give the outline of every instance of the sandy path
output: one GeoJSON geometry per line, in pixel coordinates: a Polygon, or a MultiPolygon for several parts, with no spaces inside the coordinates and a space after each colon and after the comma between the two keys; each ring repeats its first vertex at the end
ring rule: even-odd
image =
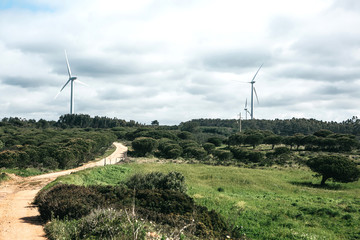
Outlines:
{"type": "MultiPolygon", "coordinates": [[[[88,163],[78,168],[36,176],[24,178],[15,176],[10,180],[5,182],[0,185],[0,240],[25,240],[46,239],[44,236],[43,226],[39,220],[39,214],[37,208],[32,206],[31,204],[37,192],[48,183],[60,176],[69,174],[76,171],[97,166],[104,166],[105,159],[100,160],[100,161],[88,163]]],[[[106,164],[113,164],[119,161],[128,148],[120,143],[114,143],[116,151],[106,158],[106,164]]]]}

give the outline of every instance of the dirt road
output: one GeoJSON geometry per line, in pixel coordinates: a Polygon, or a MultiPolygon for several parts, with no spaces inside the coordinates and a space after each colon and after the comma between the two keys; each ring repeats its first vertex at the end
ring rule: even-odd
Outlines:
{"type": "Polygon", "coordinates": [[[120,143],[113,143],[116,147],[115,152],[105,159],[95,162],[88,163],[80,167],[73,169],[31,177],[24,178],[15,176],[10,180],[5,182],[0,185],[0,240],[29,240],[46,239],[44,236],[43,226],[39,220],[39,214],[36,207],[33,207],[31,204],[37,192],[48,183],[60,176],[69,174],[76,171],[97,166],[103,166],[106,160],[106,164],[113,164],[119,161],[123,154],[128,149],[120,143]]]}

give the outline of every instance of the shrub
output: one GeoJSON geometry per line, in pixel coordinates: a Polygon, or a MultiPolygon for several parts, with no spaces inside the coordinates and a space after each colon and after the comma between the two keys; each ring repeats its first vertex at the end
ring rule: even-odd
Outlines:
{"type": "Polygon", "coordinates": [[[85,217],[80,221],[78,226],[79,230],[79,236],[84,239],[113,239],[119,237],[119,239],[145,239],[145,234],[144,224],[135,216],[128,214],[123,210],[118,211],[114,209],[94,209],[90,214],[85,217]],[[138,238],[134,238],[135,235],[138,238]]]}
{"type": "Polygon", "coordinates": [[[41,218],[46,221],[50,220],[53,217],[61,219],[65,218],[72,219],[77,219],[90,213],[91,210],[100,206],[104,201],[103,197],[93,190],[93,189],[82,186],[71,185],[67,185],[61,184],[53,187],[46,191],[41,192],[37,195],[35,199],[35,203],[38,207],[40,214],[41,218]]]}
{"type": "Polygon", "coordinates": [[[144,156],[148,153],[152,153],[157,147],[158,146],[158,142],[155,139],[147,137],[138,137],[140,138],[136,138],[132,143],[132,146],[138,156],[144,156]]]}
{"type": "Polygon", "coordinates": [[[160,145],[159,144],[160,155],[168,159],[175,159],[179,157],[182,153],[182,148],[176,143],[170,142],[166,142],[160,145]]]}
{"type": "Polygon", "coordinates": [[[217,147],[221,146],[221,145],[223,141],[224,140],[218,137],[211,137],[206,141],[213,144],[217,147]]]}
{"type": "Polygon", "coordinates": [[[177,134],[177,135],[180,139],[187,140],[191,139],[192,138],[192,134],[190,132],[186,131],[183,131],[177,134]]]}
{"type": "Polygon", "coordinates": [[[194,158],[198,160],[201,160],[207,156],[207,152],[201,147],[195,147],[192,146],[185,148],[183,152],[183,156],[187,158],[194,158]]]}
{"type": "Polygon", "coordinates": [[[150,189],[148,190],[155,189],[170,190],[182,192],[186,192],[185,178],[181,173],[177,172],[170,172],[166,174],[159,172],[154,172],[144,175],[136,174],[131,177],[125,182],[126,186],[132,189],[150,189]]]}
{"type": "Polygon", "coordinates": [[[264,158],[264,153],[260,152],[248,152],[248,156],[247,156],[249,161],[252,162],[256,163],[261,162],[264,158]]]}
{"type": "Polygon", "coordinates": [[[239,147],[230,147],[230,150],[233,154],[234,158],[235,158],[240,161],[242,162],[246,162],[248,158],[248,151],[243,149],[239,147]]]}
{"type": "Polygon", "coordinates": [[[274,155],[276,155],[287,154],[291,152],[291,150],[289,148],[285,147],[278,147],[274,149],[274,155]]]}
{"type": "Polygon", "coordinates": [[[215,149],[215,145],[211,143],[205,143],[204,145],[203,143],[203,148],[209,153],[210,153],[215,149]]]}
{"type": "Polygon", "coordinates": [[[231,160],[233,156],[233,155],[230,151],[222,150],[215,150],[213,153],[215,157],[217,157],[220,161],[224,161],[231,160]]]}

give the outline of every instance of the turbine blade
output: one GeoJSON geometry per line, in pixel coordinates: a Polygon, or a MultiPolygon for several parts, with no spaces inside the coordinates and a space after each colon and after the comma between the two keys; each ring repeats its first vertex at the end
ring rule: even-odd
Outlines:
{"type": "Polygon", "coordinates": [[[247,108],[247,99],[246,97],[245,108],[246,110],[247,108]]]}
{"type": "Polygon", "coordinates": [[[71,70],[69,64],[67,55],[66,50],[64,50],[65,52],[66,61],[67,65],[68,75],[69,73],[69,78],[73,77],[71,75],[71,70]]]}
{"type": "Polygon", "coordinates": [[[89,87],[89,85],[79,80],[74,81],[78,83],[79,83],[88,87],[89,87]]]}
{"type": "Polygon", "coordinates": [[[57,98],[60,93],[60,91],[59,91],[54,98],[55,100],[57,98]]]}
{"type": "Polygon", "coordinates": [[[255,79],[259,71],[263,65],[262,63],[261,65],[254,76],[251,82],[253,82],[255,79]]]}
{"type": "Polygon", "coordinates": [[[257,101],[258,105],[259,103],[258,96],[256,90],[254,86],[254,91],[257,101]]]}
{"type": "Polygon", "coordinates": [[[62,91],[71,80],[70,78],[61,89],[59,93],[62,91]]]}

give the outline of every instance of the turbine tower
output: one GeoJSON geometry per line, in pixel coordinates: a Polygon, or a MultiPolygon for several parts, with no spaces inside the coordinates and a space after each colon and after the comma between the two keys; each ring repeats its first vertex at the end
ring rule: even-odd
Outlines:
{"type": "Polygon", "coordinates": [[[250,115],[252,120],[253,118],[254,106],[254,102],[253,97],[255,92],[255,94],[256,98],[258,103],[259,103],[258,98],[255,87],[254,88],[255,79],[259,71],[263,65],[262,63],[261,65],[255,74],[251,82],[248,83],[251,83],[251,111],[250,115]]]}
{"type": "Polygon", "coordinates": [[[244,105],[245,116],[245,120],[247,120],[247,117],[248,113],[250,114],[249,110],[248,112],[247,104],[247,99],[246,97],[245,107],[244,105]]]}
{"type": "Polygon", "coordinates": [[[67,86],[70,81],[71,85],[71,89],[70,102],[70,114],[74,114],[74,81],[76,80],[80,83],[87,86],[86,84],[76,79],[78,78],[73,76],[72,75],[68,59],[67,54],[65,49],[65,55],[67,67],[68,75],[69,75],[69,79],[67,81],[56,96],[55,98],[59,95],[62,90],[67,86]]]}

